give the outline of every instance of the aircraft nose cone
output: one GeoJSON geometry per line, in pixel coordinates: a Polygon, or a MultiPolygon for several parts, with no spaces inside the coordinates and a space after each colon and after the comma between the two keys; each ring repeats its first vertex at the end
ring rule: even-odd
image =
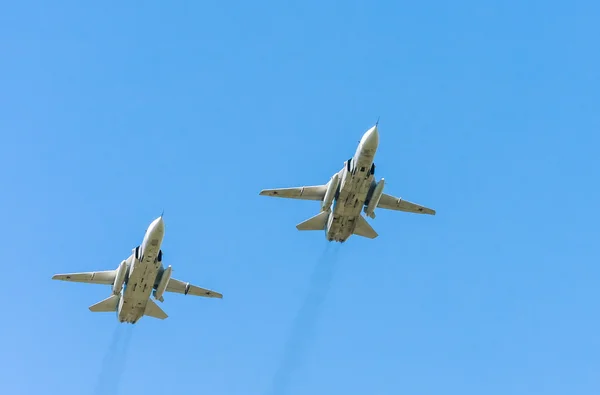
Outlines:
{"type": "Polygon", "coordinates": [[[157,232],[164,233],[164,222],[162,216],[155,220],[153,225],[152,228],[152,232],[157,232]]]}
{"type": "Polygon", "coordinates": [[[363,146],[366,148],[371,149],[375,149],[378,147],[379,139],[378,127],[374,126],[365,133],[363,137],[363,146]]]}

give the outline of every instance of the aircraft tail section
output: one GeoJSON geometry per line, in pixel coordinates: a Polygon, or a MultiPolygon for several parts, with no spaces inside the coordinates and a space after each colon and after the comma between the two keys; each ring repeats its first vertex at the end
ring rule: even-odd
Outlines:
{"type": "Polygon", "coordinates": [[[120,299],[120,295],[111,294],[111,296],[89,307],[89,310],[93,312],[113,312],[117,310],[118,304],[120,299]]]}
{"type": "Polygon", "coordinates": [[[353,234],[364,237],[372,239],[379,237],[377,233],[366,220],[363,216],[359,214],[357,218],[357,222],[353,234]]]}
{"type": "Polygon", "coordinates": [[[328,219],[330,214],[331,213],[327,211],[323,211],[316,215],[301,223],[295,226],[299,231],[317,230],[324,230],[328,219]]]}
{"type": "Polygon", "coordinates": [[[144,315],[159,319],[165,319],[169,316],[150,298],[149,297],[145,310],[144,315]]]}

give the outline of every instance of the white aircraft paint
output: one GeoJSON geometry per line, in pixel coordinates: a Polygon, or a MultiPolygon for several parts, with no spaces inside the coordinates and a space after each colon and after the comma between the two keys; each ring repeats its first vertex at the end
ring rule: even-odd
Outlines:
{"type": "Polygon", "coordinates": [[[207,297],[222,298],[222,294],[182,282],[171,277],[171,265],[167,269],[163,268],[161,247],[165,231],[162,215],[150,224],[140,245],[133,250],[131,255],[119,265],[117,269],[108,271],[61,274],[54,275],[52,279],[65,281],[112,285],[112,296],[89,307],[92,312],[116,312],[118,320],[123,323],[136,323],[144,315],[160,319],[166,319],[167,315],[150,297],[153,290],[155,299],[163,302],[163,292],[172,292],[207,297]]]}
{"type": "Polygon", "coordinates": [[[344,243],[352,234],[374,239],[378,235],[361,214],[363,208],[367,216],[375,219],[375,208],[381,208],[423,214],[435,215],[435,210],[383,193],[384,179],[377,183],[374,178],[375,167],[374,160],[379,144],[379,126],[375,125],[364,133],[359,143],[354,156],[344,163],[344,167],[338,172],[334,174],[328,183],[324,185],[271,189],[262,190],[259,195],[285,198],[322,201],[321,212],[313,217],[297,225],[297,230],[324,230],[327,240],[344,243]],[[333,209],[330,207],[333,201],[333,209]]]}

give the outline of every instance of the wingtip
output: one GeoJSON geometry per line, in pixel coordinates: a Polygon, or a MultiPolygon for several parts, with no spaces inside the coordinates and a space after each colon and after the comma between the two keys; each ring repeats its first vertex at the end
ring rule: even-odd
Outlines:
{"type": "Polygon", "coordinates": [[[223,295],[222,294],[218,292],[212,291],[211,294],[212,292],[212,296],[217,298],[222,299],[223,297],[223,295]]]}
{"type": "Polygon", "coordinates": [[[223,297],[223,295],[217,292],[213,291],[207,291],[203,296],[211,298],[217,298],[222,299],[223,297]]]}

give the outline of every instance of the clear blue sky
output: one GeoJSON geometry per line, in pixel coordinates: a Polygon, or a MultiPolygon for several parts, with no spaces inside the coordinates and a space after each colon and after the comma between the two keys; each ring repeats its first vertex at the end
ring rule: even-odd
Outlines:
{"type": "Polygon", "coordinates": [[[381,395],[552,395],[600,393],[600,284],[599,219],[600,73],[598,3],[591,1],[471,1],[451,2],[303,2],[133,1],[129,2],[31,1],[5,2],[0,15],[0,129],[3,153],[0,157],[3,257],[0,392],[8,394],[92,394],[102,368],[117,322],[114,314],[92,314],[87,307],[109,295],[110,287],[50,281],[54,273],[113,269],[140,243],[147,225],[165,209],[164,260],[174,266],[174,277],[223,292],[224,300],[168,295],[162,306],[170,317],[164,321],[143,318],[134,328],[119,391],[128,394],[199,393],[222,395],[376,394],[381,395]],[[352,237],[345,245],[328,247],[322,232],[297,232],[295,225],[318,212],[318,203],[259,197],[260,189],[325,183],[355,151],[357,141],[381,116],[377,176],[386,178],[386,192],[437,209],[435,217],[380,210],[372,224],[381,236],[374,240],[352,237]]]}

